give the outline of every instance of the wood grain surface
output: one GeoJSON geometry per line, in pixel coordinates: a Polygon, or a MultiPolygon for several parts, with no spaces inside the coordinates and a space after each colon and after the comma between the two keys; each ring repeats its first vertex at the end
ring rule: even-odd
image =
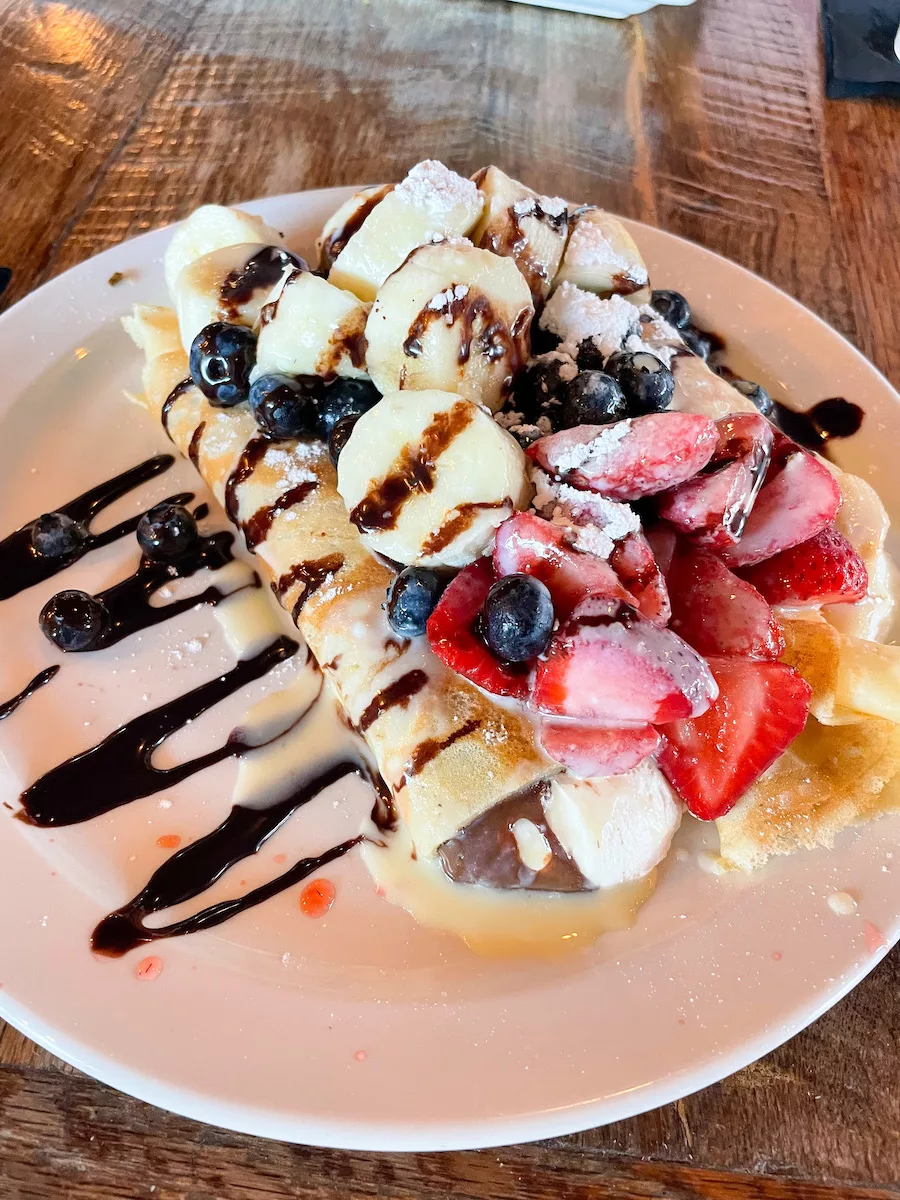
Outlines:
{"type": "MultiPolygon", "coordinates": [[[[396,177],[418,158],[435,155],[465,173],[491,161],[544,190],[594,201],[696,240],[765,276],[823,315],[900,386],[900,258],[896,251],[900,181],[900,106],[888,101],[824,101],[816,0],[706,0],[619,23],[491,0],[89,0],[82,4],[0,1],[0,261],[14,270],[4,304],[108,245],[186,214],[197,203],[396,177]]],[[[900,1175],[900,957],[894,951],[854,993],[805,1033],[752,1067],[676,1105],[583,1135],[499,1151],[381,1156],[290,1147],[203,1127],[119,1095],[66,1067],[8,1027],[0,1032],[0,1196],[176,1200],[270,1200],[281,1197],[585,1200],[589,1197],[881,1197],[898,1194],[900,1175]]]]}

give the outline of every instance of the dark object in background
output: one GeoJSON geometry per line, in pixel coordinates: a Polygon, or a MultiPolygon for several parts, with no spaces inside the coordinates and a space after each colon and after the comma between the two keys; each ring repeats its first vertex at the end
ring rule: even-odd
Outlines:
{"type": "Polygon", "coordinates": [[[900,21],[900,0],[822,0],[822,17],[826,70],[826,93],[829,98],[844,98],[873,95],[900,96],[900,65],[894,47],[900,21]]]}

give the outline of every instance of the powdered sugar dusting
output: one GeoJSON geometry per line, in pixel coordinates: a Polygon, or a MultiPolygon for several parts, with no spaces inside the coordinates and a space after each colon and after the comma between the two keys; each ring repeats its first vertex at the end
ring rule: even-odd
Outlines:
{"type": "Polygon", "coordinates": [[[532,195],[516,200],[512,206],[513,214],[519,218],[535,215],[538,209],[549,217],[560,217],[567,207],[567,202],[561,197],[551,197],[539,195],[532,195]]]}
{"type": "Polygon", "coordinates": [[[617,278],[641,287],[648,283],[648,271],[643,263],[617,249],[614,245],[609,233],[610,218],[600,210],[589,209],[577,217],[565,253],[565,266],[594,270],[610,276],[614,282],[617,278]]]}
{"type": "Polygon", "coordinates": [[[626,339],[625,349],[636,352],[649,350],[668,366],[676,353],[691,353],[676,328],[666,321],[650,305],[644,305],[639,309],[640,335],[633,335],[626,339]]]}
{"type": "Polygon", "coordinates": [[[273,483],[284,489],[290,488],[305,482],[315,482],[317,477],[314,471],[309,468],[309,445],[302,442],[298,442],[289,450],[276,446],[266,450],[263,463],[277,475],[273,483]]]}
{"type": "Polygon", "coordinates": [[[458,206],[471,207],[477,211],[480,206],[479,190],[473,182],[455,173],[437,160],[424,160],[412,168],[406,177],[395,189],[395,194],[417,208],[426,210],[433,215],[438,216],[448,213],[458,206]]]}
{"type": "Polygon", "coordinates": [[[568,282],[562,282],[546,305],[540,321],[541,327],[562,338],[564,345],[559,349],[574,358],[579,343],[592,337],[601,353],[608,355],[620,350],[627,336],[639,333],[639,309],[617,294],[605,300],[568,282]]]}
{"type": "Polygon", "coordinates": [[[579,469],[587,463],[600,466],[616,452],[620,444],[631,430],[631,419],[625,419],[602,429],[600,433],[583,442],[577,442],[559,450],[553,459],[553,465],[559,472],[564,473],[579,469]]]}
{"type": "Polygon", "coordinates": [[[566,530],[567,539],[575,548],[605,559],[612,553],[615,543],[632,533],[640,530],[640,518],[629,505],[607,499],[601,496],[580,491],[554,479],[538,467],[532,467],[531,476],[535,489],[533,506],[546,520],[566,530]]]}

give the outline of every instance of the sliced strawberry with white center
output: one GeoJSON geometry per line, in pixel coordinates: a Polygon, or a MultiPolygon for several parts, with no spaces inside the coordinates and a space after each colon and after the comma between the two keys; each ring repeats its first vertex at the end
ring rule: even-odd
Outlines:
{"type": "Polygon", "coordinates": [[[772,604],[827,604],[859,601],[868,591],[868,574],[865,564],[851,544],[833,525],[827,525],[821,532],[807,540],[743,571],[742,575],[772,604]]]}
{"type": "Polygon", "coordinates": [[[640,614],[661,627],[667,624],[671,616],[671,607],[666,584],[648,541],[641,533],[630,533],[615,545],[610,558],[610,563],[623,585],[634,598],[640,614]]]}
{"type": "Polygon", "coordinates": [[[525,452],[545,470],[577,488],[597,492],[609,498],[628,501],[671,488],[695,476],[710,460],[719,441],[715,424],[707,418],[691,413],[665,412],[624,420],[605,426],[582,425],[539,439],[525,452]]]}
{"type": "Polygon", "coordinates": [[[659,723],[703,712],[716,693],[716,684],[704,660],[685,642],[669,630],[656,627],[628,609],[588,600],[552,641],[546,658],[537,661],[531,702],[541,713],[609,724],[636,723],[659,723]]]}
{"type": "Polygon", "coordinates": [[[772,426],[761,415],[737,414],[716,422],[719,442],[708,472],[700,475],[661,496],[658,503],[658,513],[683,533],[695,535],[703,545],[721,547],[731,545],[740,537],[762,484],[769,463],[773,440],[772,426]]]}
{"type": "Polygon", "coordinates": [[[622,728],[612,728],[581,724],[543,721],[539,738],[546,753],[580,778],[593,778],[623,774],[657,751],[661,741],[660,735],[649,724],[622,728]]]}
{"type": "Polygon", "coordinates": [[[738,577],[710,552],[682,544],[674,555],[667,576],[672,607],[671,628],[703,655],[737,655],[766,660],[777,660],[784,651],[784,641],[780,627],[765,599],[753,586],[738,577]]]}
{"type": "Polygon", "coordinates": [[[731,567],[747,566],[759,562],[813,537],[832,521],[840,504],[840,491],[836,480],[825,466],[810,454],[800,450],[790,455],[774,478],[770,476],[761,490],[738,543],[720,550],[723,561],[731,567]]]}
{"type": "Polygon", "coordinates": [[[456,672],[493,694],[524,698],[528,691],[529,679],[527,669],[501,663],[493,657],[477,631],[477,620],[495,576],[489,559],[481,559],[464,568],[449,584],[427,623],[427,637],[432,650],[439,659],[456,672]]]}
{"type": "Polygon", "coordinates": [[[782,663],[753,661],[746,658],[712,658],[708,661],[719,687],[718,697],[702,715],[693,719],[675,721],[661,729],[666,741],[658,756],[659,767],[693,814],[703,820],[714,820],[725,815],[763,773],[804,729],[812,689],[792,667],[782,663]]]}
{"type": "Polygon", "coordinates": [[[550,591],[558,619],[565,620],[579,603],[589,597],[606,598],[631,604],[636,603],[622,585],[616,573],[607,561],[594,555],[576,550],[567,544],[565,529],[530,513],[518,513],[504,521],[497,531],[493,559],[495,571],[498,577],[518,573],[529,574],[543,582],[550,591]]]}

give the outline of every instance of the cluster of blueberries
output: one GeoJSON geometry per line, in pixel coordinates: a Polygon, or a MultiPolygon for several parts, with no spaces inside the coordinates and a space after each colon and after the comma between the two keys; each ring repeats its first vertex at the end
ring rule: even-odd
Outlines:
{"type": "MultiPolygon", "coordinates": [[[[39,618],[40,627],[45,636],[63,652],[83,652],[99,647],[110,623],[110,614],[102,601],[86,592],[72,589],[56,593],[42,608],[39,618]]],[[[142,516],[136,530],[137,539],[143,553],[153,561],[170,562],[190,550],[199,538],[196,518],[182,505],[163,501],[142,516]]],[[[32,552],[41,558],[67,560],[76,555],[90,535],[85,526],[63,513],[53,512],[41,516],[31,525],[32,552]]]]}
{"type": "Polygon", "coordinates": [[[264,374],[250,383],[250,376],[256,361],[256,338],[251,329],[217,321],[205,327],[193,341],[190,353],[190,371],[192,380],[213,406],[228,407],[247,402],[260,429],[273,438],[319,437],[327,442],[332,461],[336,463],[357,419],[381,400],[381,394],[369,380],[336,378],[332,383],[313,375],[295,376],[277,373],[264,374]]]}
{"type": "MultiPolygon", "coordinates": [[[[599,425],[667,410],[674,394],[674,379],[671,369],[650,351],[618,352],[606,357],[602,355],[591,338],[579,344],[576,360],[577,375],[565,379],[567,363],[557,357],[539,358],[519,379],[509,408],[522,414],[526,425],[535,426],[541,416],[546,418],[553,432],[583,424],[599,425]]],[[[716,340],[692,325],[690,308],[684,296],[672,290],[655,290],[650,301],[657,312],[674,327],[692,352],[707,360],[716,348],[716,340]]],[[[732,383],[768,417],[773,415],[774,407],[768,395],[758,384],[737,379],[732,383]]],[[[526,444],[539,435],[523,429],[516,434],[526,444]]]]}

